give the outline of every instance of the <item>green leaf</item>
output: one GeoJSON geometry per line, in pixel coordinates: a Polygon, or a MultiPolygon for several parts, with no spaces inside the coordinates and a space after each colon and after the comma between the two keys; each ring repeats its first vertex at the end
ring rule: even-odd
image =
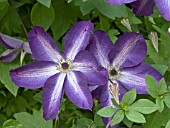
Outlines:
{"type": "Polygon", "coordinates": [[[165,127],[166,128],[170,128],[170,120],[169,120],[165,127]]]}
{"type": "Polygon", "coordinates": [[[142,23],[140,19],[136,17],[132,16],[128,18],[131,25],[132,24],[141,24],[142,23]]]}
{"type": "Polygon", "coordinates": [[[99,15],[100,23],[101,30],[108,31],[110,28],[111,24],[109,23],[107,18],[102,15],[99,15]]]}
{"type": "Polygon", "coordinates": [[[119,35],[120,34],[118,30],[116,29],[110,29],[108,32],[108,34],[112,42],[115,43],[117,39],[116,35],[119,35]]]}
{"type": "Polygon", "coordinates": [[[113,116],[113,115],[117,110],[117,109],[110,106],[107,106],[103,108],[98,111],[97,114],[103,117],[109,117],[113,116]]]}
{"type": "Polygon", "coordinates": [[[37,92],[34,96],[34,99],[39,102],[42,103],[42,91],[38,93],[37,92]]]}
{"type": "Polygon", "coordinates": [[[126,6],[124,5],[121,6],[117,5],[112,6],[107,3],[103,0],[98,0],[97,6],[96,7],[98,11],[107,17],[113,19],[115,19],[115,17],[121,18],[122,17],[127,17],[128,15],[126,8],[126,6]]]}
{"type": "Polygon", "coordinates": [[[81,11],[83,15],[85,15],[89,13],[95,8],[97,4],[97,0],[88,0],[84,2],[82,1],[79,2],[80,8],[81,11]]]}
{"type": "Polygon", "coordinates": [[[128,119],[126,118],[128,117],[124,117],[123,122],[128,128],[131,128],[133,124],[133,122],[128,119]]]}
{"type": "Polygon", "coordinates": [[[111,127],[112,126],[121,122],[124,118],[124,111],[123,110],[119,110],[119,112],[118,110],[112,119],[110,123],[111,127]]]}
{"type": "Polygon", "coordinates": [[[58,41],[61,36],[65,33],[67,32],[71,25],[72,24],[77,21],[78,16],[82,14],[81,13],[78,7],[73,4],[74,3],[69,3],[69,4],[64,2],[63,0],[56,0],[58,1],[54,1],[53,4],[55,11],[55,18],[53,23],[51,27],[52,28],[53,36],[56,41],[58,41]]]}
{"type": "Polygon", "coordinates": [[[0,2],[4,2],[8,0],[0,0],[0,2]]]}
{"type": "Polygon", "coordinates": [[[33,25],[40,26],[44,28],[46,30],[48,30],[49,26],[50,27],[54,20],[55,16],[55,12],[52,6],[49,8],[48,8],[43,5],[39,3],[36,3],[33,7],[31,11],[31,21],[33,25]]]}
{"type": "Polygon", "coordinates": [[[37,0],[38,2],[49,8],[50,8],[51,2],[51,0],[37,0]]]}
{"type": "Polygon", "coordinates": [[[24,126],[20,123],[17,121],[13,119],[11,119],[7,120],[5,123],[4,121],[3,128],[24,128],[24,126]]]}
{"type": "Polygon", "coordinates": [[[168,68],[168,66],[164,65],[152,64],[151,66],[158,71],[163,75],[164,75],[168,68]]]}
{"type": "Polygon", "coordinates": [[[8,4],[8,2],[6,1],[2,2],[0,2],[0,11],[5,9],[8,4]]]}
{"type": "Polygon", "coordinates": [[[76,122],[76,123],[74,127],[71,128],[79,128],[90,127],[93,122],[91,119],[87,118],[83,118],[85,117],[81,118],[76,122]]]}
{"type": "Polygon", "coordinates": [[[132,104],[129,109],[134,109],[132,110],[137,111],[144,114],[149,114],[159,109],[159,106],[158,106],[149,100],[145,99],[139,99],[139,100],[132,104]]]}
{"type": "Polygon", "coordinates": [[[167,86],[164,78],[163,77],[160,81],[160,85],[159,83],[160,87],[159,94],[161,95],[162,94],[166,92],[167,92],[167,86]]]}
{"type": "Polygon", "coordinates": [[[125,114],[128,119],[133,122],[138,123],[145,123],[146,122],[145,118],[142,114],[138,112],[133,110],[128,110],[130,111],[126,111],[125,114]]]}
{"type": "MultiPolygon", "coordinates": [[[[0,21],[2,19],[5,14],[6,14],[8,10],[9,4],[8,4],[4,6],[3,4],[3,9],[4,10],[0,9],[0,21]]],[[[0,6],[1,6],[1,5],[0,4],[0,6]]]]}
{"type": "Polygon", "coordinates": [[[3,114],[0,114],[0,128],[2,128],[5,121],[7,121],[7,117],[3,114]]]}
{"type": "Polygon", "coordinates": [[[148,87],[147,90],[148,93],[154,98],[156,98],[158,95],[158,83],[157,82],[152,76],[146,75],[145,78],[146,83],[148,87]]]}
{"type": "Polygon", "coordinates": [[[164,126],[164,128],[166,124],[170,118],[170,109],[165,106],[165,107],[162,113],[161,113],[157,111],[154,113],[147,115],[146,116],[146,124],[144,124],[144,128],[163,128],[160,126],[164,126]]]}
{"type": "Polygon", "coordinates": [[[164,101],[168,108],[170,108],[170,94],[169,94],[165,96],[164,97],[164,101]]]}
{"type": "Polygon", "coordinates": [[[134,87],[133,89],[129,91],[123,96],[122,101],[121,103],[130,105],[135,101],[136,97],[136,90],[134,87]]]}
{"type": "Polygon", "coordinates": [[[17,95],[18,87],[12,82],[10,77],[9,74],[10,70],[15,69],[15,68],[21,66],[19,64],[13,63],[0,63],[0,80],[9,91],[15,96],[17,95]]]}
{"type": "Polygon", "coordinates": [[[157,98],[156,101],[156,103],[159,107],[159,109],[158,109],[160,113],[162,112],[164,108],[164,104],[163,99],[159,98],[157,98]]]}
{"type": "MultiPolygon", "coordinates": [[[[170,35],[169,37],[168,32],[166,32],[159,27],[154,25],[152,25],[154,29],[158,31],[160,34],[161,32],[161,34],[165,39],[170,40],[170,35]]],[[[169,43],[170,44],[169,42],[166,43],[169,43]]]]}
{"type": "Polygon", "coordinates": [[[14,116],[18,122],[19,122],[26,128],[52,128],[52,120],[48,121],[46,121],[43,119],[41,111],[33,110],[33,115],[30,114],[26,112],[16,113],[14,116]]]}
{"type": "Polygon", "coordinates": [[[96,113],[95,112],[94,119],[94,124],[96,124],[98,126],[104,126],[104,124],[102,120],[101,116],[100,116],[96,113]]]}

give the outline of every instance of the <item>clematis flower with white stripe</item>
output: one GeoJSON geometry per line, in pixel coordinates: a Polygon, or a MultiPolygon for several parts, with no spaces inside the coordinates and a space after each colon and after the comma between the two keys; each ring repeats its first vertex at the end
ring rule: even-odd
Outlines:
{"type": "MultiPolygon", "coordinates": [[[[147,87],[145,81],[145,75],[148,74],[154,77],[159,81],[162,77],[162,75],[146,63],[144,62],[143,61],[146,55],[147,49],[147,47],[144,39],[143,36],[137,33],[133,32],[129,33],[125,33],[119,37],[115,44],[112,43],[106,32],[98,30],[94,34],[87,48],[96,58],[98,62],[99,66],[105,68],[108,72],[109,73],[105,76],[109,79],[106,85],[102,86],[91,87],[92,94],[96,97],[100,97],[100,103],[101,107],[110,106],[115,107],[113,104],[111,99],[114,98],[117,103],[119,104],[124,94],[129,90],[136,88],[137,93],[140,94],[148,94],[146,90],[147,87]]],[[[107,126],[111,119],[112,118],[103,118],[103,120],[106,126],[107,126]]],[[[115,126],[110,126],[110,128],[117,127],[115,126]]]]}
{"type": "Polygon", "coordinates": [[[98,71],[98,67],[97,62],[95,58],[92,54],[85,50],[84,50],[89,42],[90,37],[93,31],[93,24],[88,21],[82,21],[75,24],[68,32],[65,37],[64,44],[64,53],[62,54],[52,38],[45,32],[43,28],[39,27],[35,27],[29,32],[28,37],[29,42],[32,53],[34,57],[37,62],[33,62],[29,64],[23,66],[11,71],[10,74],[12,80],[17,86],[32,89],[39,88],[43,87],[42,105],[44,110],[43,117],[47,120],[53,119],[57,116],[64,92],[70,100],[76,105],[81,108],[87,109],[91,109],[93,104],[92,101],[92,97],[89,89],[88,84],[93,85],[100,84],[98,83],[105,84],[108,80],[98,71]]]}
{"type": "Polygon", "coordinates": [[[106,0],[109,4],[114,5],[116,4],[120,5],[128,3],[131,3],[131,5],[135,14],[137,15],[141,15],[148,16],[152,14],[153,14],[155,3],[157,7],[161,14],[166,20],[170,21],[170,0],[106,0]]]}

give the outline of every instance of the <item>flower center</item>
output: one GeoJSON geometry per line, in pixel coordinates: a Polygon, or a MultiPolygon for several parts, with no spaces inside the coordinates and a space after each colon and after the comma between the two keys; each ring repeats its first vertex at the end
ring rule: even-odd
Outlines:
{"type": "Polygon", "coordinates": [[[61,71],[62,72],[66,72],[70,71],[70,70],[72,67],[72,61],[68,59],[64,60],[66,59],[63,59],[59,62],[58,63],[57,69],[61,71]]]}
{"type": "Polygon", "coordinates": [[[117,68],[113,67],[109,67],[108,70],[109,79],[113,80],[117,78],[119,74],[119,70],[117,68]]]}
{"type": "Polygon", "coordinates": [[[66,62],[62,63],[61,65],[64,70],[69,68],[69,64],[66,62]]]}
{"type": "Polygon", "coordinates": [[[111,69],[113,70],[110,70],[110,75],[113,76],[117,75],[118,73],[115,69],[111,69]]]}

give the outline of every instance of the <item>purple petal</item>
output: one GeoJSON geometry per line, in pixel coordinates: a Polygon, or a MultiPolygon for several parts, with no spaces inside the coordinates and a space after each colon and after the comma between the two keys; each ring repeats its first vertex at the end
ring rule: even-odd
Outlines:
{"type": "Polygon", "coordinates": [[[90,43],[87,48],[96,58],[100,66],[105,67],[103,68],[107,68],[110,64],[108,56],[108,54],[112,48],[113,46],[113,44],[108,36],[106,32],[99,30],[97,31],[96,31],[90,41],[90,43]]]}
{"type": "Polygon", "coordinates": [[[74,59],[76,55],[80,50],[84,50],[89,42],[89,40],[93,30],[93,24],[91,22],[87,21],[88,22],[82,21],[80,22],[79,22],[75,24],[74,25],[68,32],[65,37],[64,44],[64,49],[65,47],[64,54],[65,58],[67,58],[73,60],[74,60],[74,59]]]}
{"type": "MultiPolygon", "coordinates": [[[[94,85],[98,84],[101,85],[106,84],[107,80],[106,76],[102,75],[103,72],[105,74],[103,70],[101,71],[102,72],[98,71],[98,65],[96,60],[94,56],[89,52],[85,50],[83,50],[79,52],[75,58],[75,61],[73,63],[73,69],[71,70],[78,71],[82,72],[84,76],[87,81],[88,84],[94,85]]],[[[106,69],[105,72],[107,72],[106,69]]]]}
{"type": "Polygon", "coordinates": [[[146,55],[147,49],[145,41],[142,35],[141,35],[137,33],[132,32],[130,33],[125,33],[121,36],[119,37],[114,46],[110,52],[109,54],[109,58],[112,63],[112,66],[118,68],[130,67],[135,66],[142,62],[146,55]]]}
{"type": "Polygon", "coordinates": [[[75,71],[71,71],[73,72],[68,72],[67,74],[67,78],[65,82],[64,89],[64,90],[66,94],[70,100],[72,102],[76,105],[81,108],[88,109],[92,110],[91,109],[93,104],[92,99],[92,97],[90,91],[88,87],[85,78],[84,80],[84,76],[81,72],[75,71]]]}
{"type": "Polygon", "coordinates": [[[133,89],[131,88],[136,88],[138,94],[148,94],[146,90],[147,86],[145,82],[145,75],[147,74],[153,76],[159,83],[159,81],[162,77],[162,75],[153,68],[146,63],[144,62],[142,62],[142,63],[134,67],[128,68],[123,69],[123,70],[118,78],[118,79],[123,85],[123,86],[129,90],[133,89]]]}
{"type": "Polygon", "coordinates": [[[162,13],[161,14],[166,20],[170,21],[170,0],[155,0],[158,10],[162,13]]]}
{"type": "Polygon", "coordinates": [[[107,0],[105,1],[112,5],[116,5],[114,4],[120,5],[133,2],[133,1],[137,1],[135,0],[107,0]]]}
{"type": "Polygon", "coordinates": [[[63,92],[63,86],[66,74],[64,73],[59,73],[55,75],[47,79],[47,80],[43,89],[42,104],[44,112],[43,115],[44,119],[48,120],[56,118],[57,115],[59,110],[60,105],[62,100],[63,92]]]}
{"type": "Polygon", "coordinates": [[[32,53],[28,42],[24,42],[26,43],[23,43],[23,50],[27,53],[33,54],[32,53]]]}
{"type": "Polygon", "coordinates": [[[131,3],[131,5],[133,9],[134,14],[137,15],[141,15],[148,16],[154,13],[153,10],[154,12],[154,7],[155,3],[154,0],[138,0],[136,1],[131,3]]]}
{"type": "Polygon", "coordinates": [[[13,82],[20,87],[30,88],[31,89],[38,88],[42,87],[48,78],[55,74],[59,72],[60,71],[56,69],[56,63],[50,62],[41,61],[39,62],[34,62],[23,66],[11,71],[10,74],[11,77],[13,82]]]}
{"type": "Polygon", "coordinates": [[[55,42],[52,38],[52,37],[48,35],[43,28],[39,27],[35,26],[37,27],[33,27],[31,31],[29,32],[28,37],[29,42],[32,53],[35,59],[41,61],[50,61],[57,62],[61,60],[62,58],[62,57],[57,46],[55,42]]]}
{"type": "Polygon", "coordinates": [[[89,88],[91,92],[93,98],[99,98],[101,94],[101,92],[103,88],[103,86],[107,86],[106,85],[100,86],[101,85],[98,85],[94,86],[89,86],[89,88]]]}
{"type": "Polygon", "coordinates": [[[25,41],[20,40],[16,38],[11,37],[7,35],[0,33],[0,44],[1,44],[6,48],[10,49],[17,48],[21,48],[21,47],[24,42],[25,41]]]}
{"type": "Polygon", "coordinates": [[[20,49],[11,49],[13,50],[9,49],[7,50],[0,55],[0,60],[3,62],[12,62],[16,57],[19,53],[20,51],[20,49]]]}

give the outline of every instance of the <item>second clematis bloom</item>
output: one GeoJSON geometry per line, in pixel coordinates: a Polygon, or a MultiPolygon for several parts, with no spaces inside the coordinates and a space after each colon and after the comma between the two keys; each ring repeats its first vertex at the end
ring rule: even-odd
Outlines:
{"type": "Polygon", "coordinates": [[[0,44],[6,48],[8,49],[0,55],[0,61],[5,62],[12,62],[17,56],[21,50],[22,50],[27,53],[30,53],[31,55],[31,52],[28,42],[25,42],[16,38],[11,37],[7,35],[0,33],[0,44]]]}
{"type": "Polygon", "coordinates": [[[109,4],[113,5],[117,4],[120,5],[128,3],[131,3],[131,5],[135,14],[137,15],[141,15],[148,16],[152,14],[153,14],[153,12],[155,4],[156,4],[157,7],[161,14],[166,20],[170,21],[170,1],[168,0],[106,0],[109,4]]]}
{"type": "Polygon", "coordinates": [[[23,87],[33,89],[43,87],[42,105],[44,111],[43,115],[46,120],[53,119],[57,116],[62,99],[64,92],[70,100],[76,105],[81,108],[87,109],[91,109],[93,104],[92,101],[92,97],[89,89],[88,84],[95,85],[100,83],[103,84],[107,83],[106,79],[98,70],[97,62],[95,58],[92,54],[85,50],[84,50],[89,42],[89,40],[93,30],[93,23],[89,22],[82,21],[75,24],[68,32],[65,37],[64,44],[64,53],[62,54],[52,38],[45,32],[43,28],[39,27],[35,27],[29,32],[28,37],[29,42],[32,53],[34,57],[38,61],[26,65],[11,71],[10,75],[13,82],[20,87],[23,87]]]}
{"type": "MultiPolygon", "coordinates": [[[[110,40],[108,36],[104,31],[99,31],[99,30],[94,33],[94,34],[87,48],[91,53],[93,53],[97,60],[99,65],[104,68],[107,69],[108,73],[106,76],[108,80],[107,84],[103,86],[99,86],[96,90],[96,87],[91,87],[92,93],[93,93],[95,97],[100,97],[100,103],[101,107],[110,106],[115,107],[113,104],[111,99],[114,98],[118,105],[126,91],[129,90],[134,89],[135,87],[138,94],[148,94],[146,90],[147,87],[145,81],[145,75],[148,74],[154,77],[159,81],[162,77],[162,75],[146,63],[144,62],[143,61],[146,55],[147,49],[145,41],[142,35],[133,32],[129,33],[125,33],[119,37],[115,44],[113,44],[110,40]]],[[[112,118],[103,118],[105,125],[108,125],[111,119],[112,118]]]]}

